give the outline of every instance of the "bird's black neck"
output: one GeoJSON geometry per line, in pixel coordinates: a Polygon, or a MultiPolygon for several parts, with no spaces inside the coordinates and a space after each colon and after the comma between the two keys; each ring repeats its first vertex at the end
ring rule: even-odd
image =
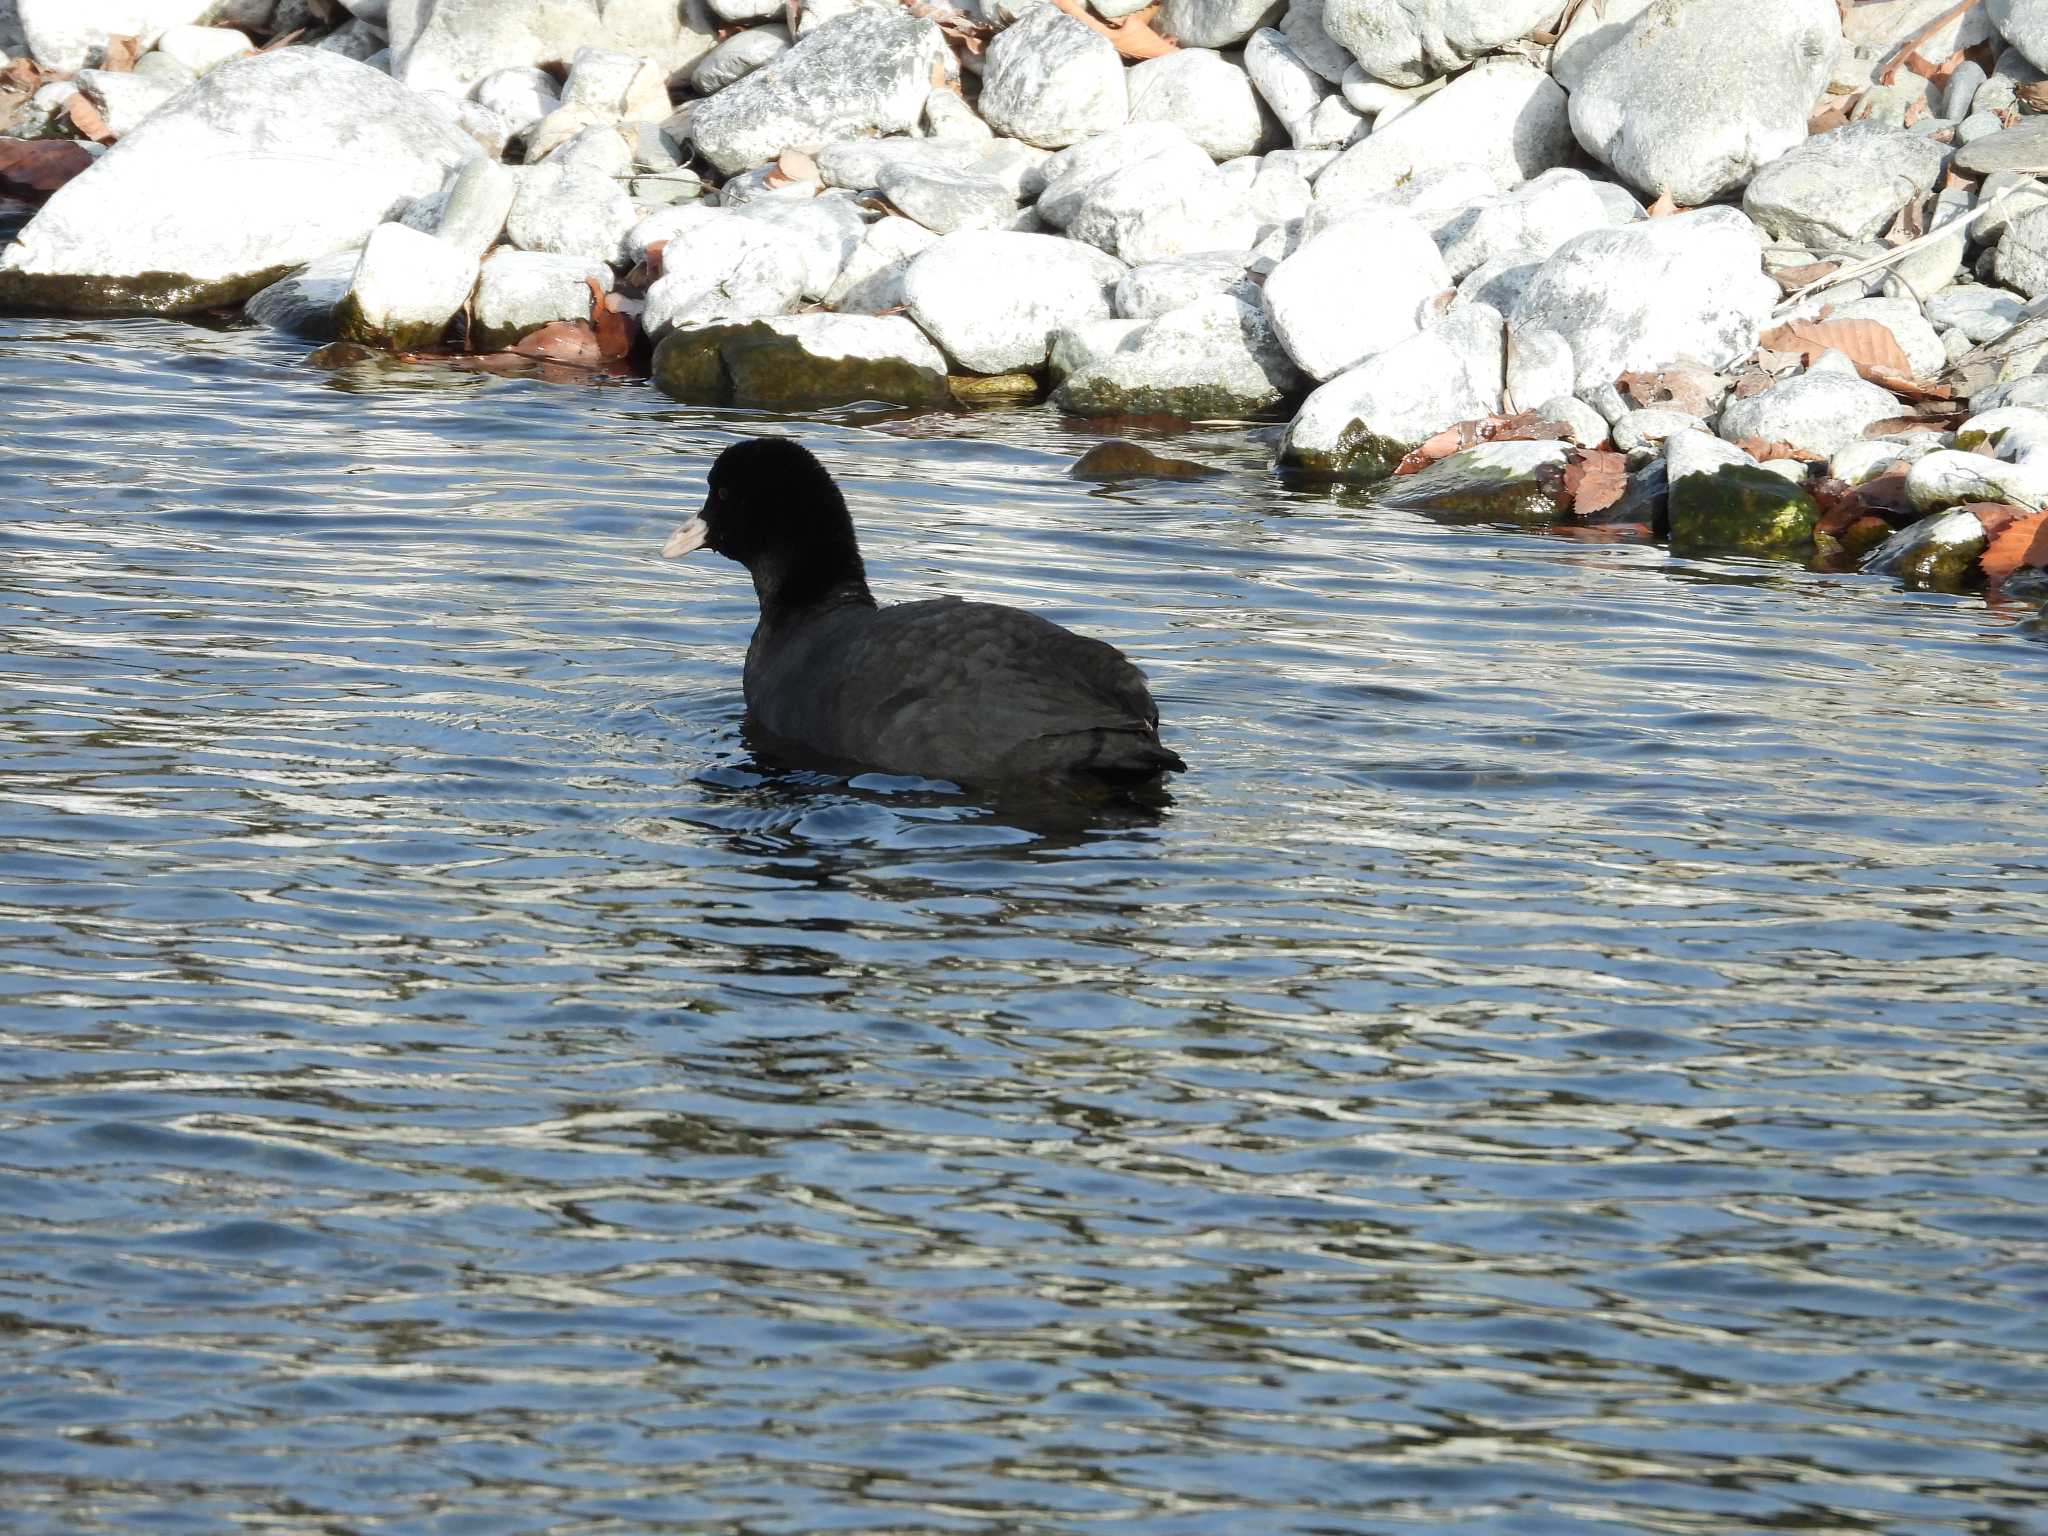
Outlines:
{"type": "Polygon", "coordinates": [[[864,564],[849,527],[844,538],[811,543],[799,551],[780,553],[756,560],[751,569],[763,621],[776,628],[798,620],[809,613],[844,606],[876,607],[866,579],[864,564]]]}

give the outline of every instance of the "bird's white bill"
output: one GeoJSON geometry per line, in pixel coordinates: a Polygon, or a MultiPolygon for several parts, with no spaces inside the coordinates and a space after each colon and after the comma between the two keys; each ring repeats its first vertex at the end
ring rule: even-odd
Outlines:
{"type": "Polygon", "coordinates": [[[700,515],[679,526],[669,537],[660,552],[664,558],[678,558],[702,548],[708,536],[708,524],[700,515]]]}

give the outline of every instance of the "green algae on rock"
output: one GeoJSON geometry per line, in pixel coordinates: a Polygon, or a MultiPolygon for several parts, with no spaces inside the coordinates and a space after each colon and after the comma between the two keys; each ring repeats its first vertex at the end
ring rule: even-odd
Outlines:
{"type": "Polygon", "coordinates": [[[1674,480],[1669,491],[1671,549],[1680,555],[1726,552],[1800,557],[1810,553],[1820,507],[1803,488],[1774,471],[1750,464],[1726,464],[1709,473],[1691,473],[1674,480]]]}
{"type": "Polygon", "coordinates": [[[820,313],[673,330],[654,350],[653,381],[669,396],[685,403],[791,408],[873,401],[912,406],[943,405],[951,401],[943,355],[904,318],[820,313]]]}
{"type": "Polygon", "coordinates": [[[1212,477],[1223,471],[1191,460],[1163,456],[1137,443],[1122,439],[1113,439],[1095,445],[1070,467],[1069,474],[1077,478],[1108,481],[1129,478],[1158,478],[1188,480],[1212,477]]]}
{"type": "Polygon", "coordinates": [[[1985,583],[1978,563],[1990,541],[1983,522],[1972,509],[1960,508],[1935,513],[1903,528],[1879,545],[1862,566],[1865,573],[1891,576],[1910,586],[1948,592],[1975,590],[1985,583]]]}
{"type": "Polygon", "coordinates": [[[1562,471],[1568,456],[1568,445],[1556,440],[1486,442],[1450,455],[1413,474],[1388,481],[1372,497],[1379,505],[1454,515],[1460,521],[1546,526],[1558,520],[1562,471]]]}
{"type": "Polygon", "coordinates": [[[96,274],[50,273],[0,267],[0,309],[53,314],[88,316],[153,315],[171,317],[240,304],[297,268],[297,261],[227,278],[204,279],[178,272],[154,271],[126,274],[96,274]]]}

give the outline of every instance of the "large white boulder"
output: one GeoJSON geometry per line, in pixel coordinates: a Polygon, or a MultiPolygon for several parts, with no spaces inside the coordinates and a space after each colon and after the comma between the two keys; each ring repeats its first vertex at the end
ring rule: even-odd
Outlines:
{"type": "Polygon", "coordinates": [[[1519,59],[1505,59],[1477,66],[1348,149],[1316,179],[1318,199],[1354,198],[1393,190],[1423,176],[1455,166],[1472,165],[1485,169],[1500,187],[1512,186],[1563,163],[1571,152],[1571,131],[1566,94],[1546,73],[1519,59]]]}
{"type": "Polygon", "coordinates": [[[1247,70],[1208,49],[1187,48],[1136,64],[1127,74],[1130,121],[1164,121],[1176,124],[1214,159],[1220,161],[1255,152],[1265,133],[1264,120],[1247,70]]]}
{"type": "Polygon", "coordinates": [[[531,332],[553,322],[589,318],[592,309],[591,280],[609,292],[614,278],[609,265],[575,256],[501,249],[484,262],[474,293],[470,339],[474,349],[486,351],[505,348],[531,332]]]}
{"type": "Polygon", "coordinates": [[[964,371],[993,374],[1043,365],[1055,334],[1090,320],[1110,318],[1114,288],[1126,269],[1119,261],[1083,243],[1046,235],[974,230],[945,236],[910,262],[902,285],[910,315],[964,371]]]}
{"type": "Polygon", "coordinates": [[[113,36],[140,37],[151,41],[168,27],[198,22],[220,7],[217,0],[15,0],[14,8],[30,57],[49,74],[70,74],[82,68],[113,36]]]}
{"type": "Polygon", "coordinates": [[[1649,198],[1666,193],[1683,206],[1702,205],[1742,186],[1755,171],[1806,141],[1808,116],[1827,83],[1842,36],[1837,0],[1655,0],[1587,69],[1570,98],[1570,123],[1581,145],[1649,198]]]}
{"type": "Polygon", "coordinates": [[[435,345],[442,339],[448,325],[468,300],[478,278],[478,258],[435,237],[396,223],[386,223],[371,232],[336,314],[340,339],[403,350],[435,345]]]}
{"type": "Polygon", "coordinates": [[[1486,263],[1519,264],[1542,261],[1567,239],[1586,231],[1628,222],[1636,211],[1625,196],[1619,209],[1609,195],[1615,188],[1603,188],[1575,170],[1560,167],[1476,207],[1451,222],[1438,236],[1446,263],[1458,280],[1486,263]]]}
{"type": "Polygon", "coordinates": [[[995,131],[1048,149],[1068,146],[1125,122],[1129,109],[1123,66],[1110,41],[1075,18],[1044,4],[1032,8],[990,41],[983,62],[980,114],[995,131]]]}
{"type": "Polygon", "coordinates": [[[858,135],[904,133],[918,124],[935,70],[951,55],[936,24],[903,13],[862,10],[836,18],[696,107],[689,120],[689,134],[700,152],[722,173],[730,176],[762,164],[789,148],[813,152],[831,141],[858,135]]]}
{"type": "Polygon", "coordinates": [[[1516,332],[1536,326],[1557,332],[1572,346],[1580,389],[1612,384],[1625,371],[1659,368],[1688,357],[1710,368],[1724,367],[1751,353],[1780,291],[1762,271],[1761,250],[1749,221],[1731,208],[1710,208],[1577,235],[1552,252],[1530,281],[1509,318],[1516,332]]]}
{"type": "Polygon", "coordinates": [[[1329,35],[1351,53],[1368,75],[1394,85],[1417,85],[1460,69],[1504,43],[1524,37],[1559,14],[1558,0],[1326,0],[1322,23],[1329,35]]]}
{"type": "Polygon", "coordinates": [[[1743,195],[1743,210],[1767,233],[1819,252],[1875,238],[1909,202],[1926,196],[1946,164],[1942,147],[1927,138],[1868,119],[1808,139],[1757,171],[1743,195]]]}
{"type": "Polygon", "coordinates": [[[1425,301],[1452,287],[1452,278],[1434,242],[1418,222],[1397,213],[1364,216],[1335,225],[1310,239],[1271,272],[1264,287],[1264,304],[1280,342],[1299,366],[1317,381],[1327,380],[1418,332],[1425,301]]]}
{"type": "Polygon", "coordinates": [[[1899,414],[1899,403],[1888,391],[1857,376],[1852,372],[1815,369],[1776,384],[1756,394],[1729,402],[1722,414],[1718,432],[1725,440],[1738,443],[1751,438],[1767,443],[1787,443],[1796,448],[1828,457],[1863,437],[1866,426],[1899,414]]]}
{"type": "Polygon", "coordinates": [[[58,311],[179,313],[243,299],[292,268],[360,240],[415,199],[440,188],[448,169],[480,152],[450,119],[379,71],[328,52],[287,48],[218,66],[54,195],[0,258],[0,302],[58,311]]]}
{"type": "Polygon", "coordinates": [[[462,0],[389,0],[386,23],[395,76],[416,90],[443,91],[462,98],[482,78],[507,67],[567,64],[581,47],[613,49],[651,59],[667,75],[687,67],[714,45],[715,19],[699,0],[462,0]]]}

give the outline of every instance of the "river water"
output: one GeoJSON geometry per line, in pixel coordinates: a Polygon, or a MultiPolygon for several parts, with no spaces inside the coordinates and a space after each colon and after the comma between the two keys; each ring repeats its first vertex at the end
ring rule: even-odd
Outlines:
{"type": "Polygon", "coordinates": [[[1065,474],[1089,441],[1044,412],[777,422],[675,407],[638,382],[573,387],[426,370],[319,372],[279,338],[155,323],[0,322],[0,670],[0,1527],[12,1533],[1060,1533],[2015,1533],[2048,1530],[2048,628],[2033,609],[1904,592],[1885,580],[1450,524],[1273,478],[1270,434],[1196,430],[1171,443],[1225,477],[1095,488],[1065,474]],[[1052,822],[927,784],[794,773],[750,756],[738,685],[753,596],[737,566],[655,558],[721,445],[766,426],[798,431],[843,478],[884,600],[954,591],[1020,603],[1121,645],[1148,670],[1186,774],[1162,812],[1052,822]]]}

